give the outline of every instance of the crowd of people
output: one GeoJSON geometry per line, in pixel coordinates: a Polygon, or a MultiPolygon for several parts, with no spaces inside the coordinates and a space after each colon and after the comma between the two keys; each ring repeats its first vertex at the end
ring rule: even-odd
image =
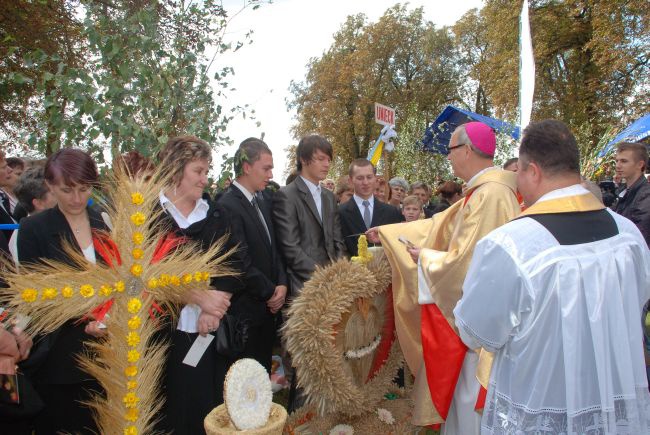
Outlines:
{"type": "MultiPolygon", "coordinates": [[[[650,400],[643,356],[643,308],[650,297],[650,186],[645,176],[649,153],[643,144],[625,143],[618,145],[616,167],[620,180],[611,209],[605,207],[600,190],[580,178],[578,149],[572,134],[561,121],[532,123],[524,132],[519,158],[508,160],[502,168],[494,166],[495,139],[492,130],[477,121],[460,126],[451,137],[448,158],[457,180],[441,180],[432,188],[422,181],[382,177],[367,159],[355,159],[338,182],[329,178],[334,149],[326,139],[314,134],[301,139],[296,150],[296,169],[283,187],[272,190],[273,154],[265,142],[252,137],[241,142],[234,159],[234,178],[227,189],[213,196],[207,191],[212,149],[205,141],[189,135],[170,139],[153,161],[134,152],[118,157],[113,166],[135,177],[150,177],[157,167],[171,176],[159,195],[161,227],[170,235],[190,239],[202,250],[226,237],[223,252],[236,248],[229,264],[239,275],[212,279],[210,291],[189,291],[173,322],[161,322],[160,338],[170,343],[161,385],[165,402],[155,429],[176,434],[204,434],[203,418],[223,401],[222,384],[233,358],[218,353],[213,344],[193,368],[182,361],[198,336],[216,332],[226,313],[247,322],[249,328],[244,350],[237,356],[255,359],[270,372],[284,311],[318,267],[356,254],[359,235],[366,234],[370,242],[383,245],[393,269],[397,335],[411,373],[428,380],[415,383],[414,423],[425,426],[446,421],[442,433],[650,433],[650,400]],[[432,380],[442,371],[449,369],[452,394],[444,405],[431,399],[432,380]],[[475,374],[480,364],[481,349],[495,353],[489,382],[479,384],[475,374]],[[488,390],[483,417],[474,410],[481,386],[488,390]],[[453,350],[461,349],[456,363],[444,363],[453,350]],[[440,333],[434,346],[424,331],[440,333]]],[[[75,266],[63,246],[69,243],[91,263],[106,262],[95,250],[95,239],[111,228],[99,201],[88,201],[101,195],[102,186],[95,161],[83,150],[64,148],[39,163],[0,154],[0,224],[20,223],[19,230],[0,230],[0,249],[20,267],[57,261],[75,266]]],[[[98,431],[89,409],[80,403],[102,392],[101,384],[77,367],[76,356],[89,351],[85,343],[106,336],[106,326],[89,316],[70,321],[53,333],[29,338],[20,327],[0,328],[0,375],[18,375],[33,388],[40,405],[23,411],[0,402],[3,433],[27,434],[92,433],[98,431]]],[[[304,402],[289,356],[283,356],[290,383],[289,412],[304,402]]]]}

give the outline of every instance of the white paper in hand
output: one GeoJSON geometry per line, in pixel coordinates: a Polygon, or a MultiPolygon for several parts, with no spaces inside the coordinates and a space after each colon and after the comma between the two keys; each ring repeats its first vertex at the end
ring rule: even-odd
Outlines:
{"type": "Polygon", "coordinates": [[[214,338],[214,335],[208,334],[205,336],[198,335],[196,339],[189,350],[182,363],[194,367],[196,367],[205,352],[214,338]]]}

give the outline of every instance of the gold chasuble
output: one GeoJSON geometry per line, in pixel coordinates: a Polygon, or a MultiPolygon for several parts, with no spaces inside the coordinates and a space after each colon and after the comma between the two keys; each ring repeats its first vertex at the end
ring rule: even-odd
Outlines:
{"type": "MultiPolygon", "coordinates": [[[[515,173],[495,168],[488,168],[471,179],[466,189],[465,197],[443,212],[436,214],[430,219],[379,227],[379,236],[392,269],[393,288],[396,330],[405,359],[411,372],[415,374],[413,424],[423,426],[445,422],[466,349],[455,330],[453,310],[462,294],[462,286],[476,243],[491,231],[516,217],[521,212],[516,195],[515,173]],[[402,236],[421,248],[420,259],[421,273],[418,287],[418,267],[411,258],[404,245],[397,239],[402,236]]],[[[491,355],[482,355],[478,370],[479,379],[485,388],[489,379],[491,355]]]]}

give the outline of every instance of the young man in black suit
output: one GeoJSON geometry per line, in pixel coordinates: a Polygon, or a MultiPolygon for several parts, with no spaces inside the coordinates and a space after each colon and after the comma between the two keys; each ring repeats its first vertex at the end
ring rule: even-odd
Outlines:
{"type": "Polygon", "coordinates": [[[250,325],[248,338],[243,357],[254,358],[270,372],[271,368],[272,349],[275,339],[275,315],[284,304],[287,293],[287,281],[284,264],[277,246],[271,214],[272,198],[265,188],[272,177],[273,160],[271,151],[263,141],[255,138],[250,138],[243,141],[236,153],[234,167],[236,178],[231,185],[220,197],[218,202],[231,213],[233,237],[239,244],[238,254],[244,265],[245,274],[244,278],[245,290],[231,301],[230,312],[248,320],[250,325]]]}
{"type": "Polygon", "coordinates": [[[376,183],[376,169],[368,159],[358,158],[349,165],[349,174],[350,184],[353,188],[354,192],[352,199],[340,205],[339,210],[342,232],[350,256],[356,256],[358,252],[357,246],[359,235],[365,233],[368,229],[377,226],[402,222],[404,218],[398,209],[375,199],[373,195],[376,183]]]}

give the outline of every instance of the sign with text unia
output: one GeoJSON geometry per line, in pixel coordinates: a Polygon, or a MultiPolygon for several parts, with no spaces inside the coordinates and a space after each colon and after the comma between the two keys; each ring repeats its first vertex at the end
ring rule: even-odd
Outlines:
{"type": "Polygon", "coordinates": [[[375,122],[383,125],[395,126],[395,109],[389,107],[375,102],[375,122]]]}

